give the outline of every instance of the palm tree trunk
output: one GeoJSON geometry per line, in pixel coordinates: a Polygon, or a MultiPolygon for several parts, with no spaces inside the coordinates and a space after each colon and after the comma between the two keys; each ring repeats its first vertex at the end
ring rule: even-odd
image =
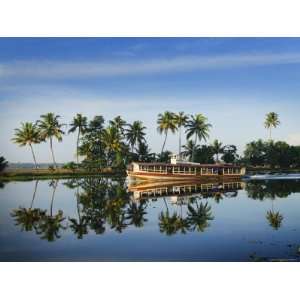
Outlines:
{"type": "Polygon", "coordinates": [[[166,201],[165,196],[163,199],[167,212],[169,212],[169,209],[167,204],[166,201]]]}
{"type": "Polygon", "coordinates": [[[50,150],[51,148],[52,157],[55,168],[57,168],[57,164],[56,163],[54,154],[53,149],[52,141],[52,137],[50,137],[50,150]]]}
{"type": "Polygon", "coordinates": [[[271,133],[271,128],[270,126],[269,133],[269,139],[271,142],[272,138],[271,133]]]}
{"type": "Polygon", "coordinates": [[[39,180],[36,180],[35,185],[34,191],[31,203],[30,208],[31,209],[32,209],[33,203],[35,199],[37,188],[39,180]]]}
{"type": "Polygon", "coordinates": [[[196,147],[197,141],[197,135],[195,135],[195,144],[192,150],[192,162],[194,162],[194,151],[196,147]]]}
{"type": "Polygon", "coordinates": [[[180,158],[181,156],[181,125],[179,128],[179,152],[178,153],[180,158]]]}
{"type": "Polygon", "coordinates": [[[79,164],[79,158],[78,154],[79,146],[80,130],[80,127],[78,130],[77,142],[76,151],[77,160],[77,164],[79,164]]]}
{"type": "Polygon", "coordinates": [[[37,165],[35,156],[32,145],[30,143],[30,146],[33,158],[35,166],[36,170],[37,169],[37,165]]]}
{"type": "Polygon", "coordinates": [[[79,221],[80,225],[81,223],[81,217],[80,213],[79,200],[79,187],[77,187],[76,195],[77,205],[77,210],[79,221]]]}
{"type": "Polygon", "coordinates": [[[55,180],[54,186],[53,187],[53,191],[51,201],[50,212],[51,218],[53,214],[53,205],[55,193],[57,187],[58,181],[59,180],[55,180]]]}
{"type": "Polygon", "coordinates": [[[167,138],[167,133],[169,132],[166,132],[164,142],[162,147],[161,154],[162,155],[166,142],[167,138]]]}

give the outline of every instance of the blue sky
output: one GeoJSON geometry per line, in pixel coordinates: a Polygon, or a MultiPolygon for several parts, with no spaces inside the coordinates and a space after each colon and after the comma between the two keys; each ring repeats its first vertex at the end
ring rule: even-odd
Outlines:
{"type": "MultiPolygon", "coordinates": [[[[191,114],[202,113],[207,116],[213,126],[209,142],[217,138],[225,144],[236,144],[241,152],[248,141],[259,138],[266,138],[267,133],[263,126],[264,115],[270,111],[278,112],[282,123],[280,127],[274,131],[274,139],[287,141],[293,144],[300,144],[300,123],[298,115],[300,106],[300,38],[17,38],[0,38],[0,118],[1,132],[0,136],[1,154],[11,161],[31,161],[30,150],[21,149],[10,142],[14,128],[18,127],[21,121],[35,121],[43,113],[52,111],[62,116],[62,122],[69,123],[75,113],[82,113],[90,117],[101,113],[107,120],[121,114],[129,123],[139,118],[146,124],[150,147],[158,152],[164,139],[156,133],[156,124],[157,114],[165,110],[184,111],[191,114]]],[[[75,136],[66,136],[64,142],[56,145],[56,155],[59,162],[74,160],[75,150],[75,136]]],[[[47,143],[35,147],[38,160],[45,162],[51,161],[47,143]]],[[[166,147],[172,151],[177,151],[177,136],[170,136],[166,147]]]]}

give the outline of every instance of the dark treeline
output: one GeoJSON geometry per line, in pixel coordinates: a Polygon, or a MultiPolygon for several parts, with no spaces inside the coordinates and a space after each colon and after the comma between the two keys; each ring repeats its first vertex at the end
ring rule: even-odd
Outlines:
{"type": "Polygon", "coordinates": [[[106,168],[124,170],[127,164],[133,161],[141,161],[148,162],[153,161],[168,162],[171,152],[166,149],[168,134],[178,134],[178,151],[180,156],[190,161],[201,163],[216,163],[220,162],[231,163],[238,163],[250,166],[264,166],[286,168],[300,166],[300,146],[290,146],[285,142],[272,140],[272,128],[276,128],[280,123],[278,116],[275,112],[267,113],[264,125],[269,131],[269,141],[260,140],[247,143],[243,156],[239,156],[236,145],[223,145],[219,140],[215,140],[210,144],[206,144],[212,125],[207,122],[207,118],[201,114],[187,115],[183,112],[175,113],[167,111],[158,115],[157,128],[159,134],[163,135],[162,147],[160,153],[152,152],[146,138],[146,128],[141,121],[134,121],[131,125],[119,116],[106,122],[103,116],[99,115],[90,120],[78,113],[68,125],[60,122],[60,116],[50,113],[44,115],[35,123],[22,123],[20,129],[16,129],[13,141],[21,146],[28,146],[31,150],[34,162],[37,169],[36,155],[33,146],[42,142],[48,142],[53,164],[53,169],[57,167],[54,150],[54,140],[61,142],[64,134],[76,134],[76,162],[67,163],[64,167],[69,169],[84,168],[90,170],[99,170],[106,168]],[[186,143],[182,146],[182,136],[184,132],[186,143]]]}

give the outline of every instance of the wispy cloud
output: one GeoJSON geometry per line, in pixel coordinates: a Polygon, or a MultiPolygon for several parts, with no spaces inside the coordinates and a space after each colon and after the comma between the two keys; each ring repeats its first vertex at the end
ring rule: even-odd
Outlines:
{"type": "Polygon", "coordinates": [[[62,78],[108,77],[119,76],[137,75],[174,72],[186,72],[195,70],[246,67],[285,64],[300,64],[300,53],[291,53],[267,54],[263,54],[248,54],[230,55],[208,56],[182,56],[162,59],[137,60],[133,60],[125,62],[105,62],[97,60],[93,61],[79,62],[47,61],[24,61],[0,63],[0,78],[37,78],[41,79],[62,78]]]}

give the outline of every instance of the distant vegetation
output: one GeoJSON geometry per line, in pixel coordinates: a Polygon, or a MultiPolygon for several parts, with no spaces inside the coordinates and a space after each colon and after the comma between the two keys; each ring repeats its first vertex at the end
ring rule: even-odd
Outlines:
{"type": "Polygon", "coordinates": [[[0,173],[2,171],[7,167],[8,163],[3,156],[0,156],[0,173]]]}
{"type": "Polygon", "coordinates": [[[214,140],[211,145],[201,143],[208,140],[212,126],[203,114],[188,115],[183,112],[175,113],[168,111],[158,115],[157,122],[158,133],[164,135],[160,154],[152,153],[148,144],[146,134],[146,128],[141,121],[137,120],[130,124],[118,116],[106,123],[103,116],[99,115],[90,120],[81,114],[77,114],[69,124],[60,123],[61,116],[52,113],[41,115],[41,119],[34,124],[29,122],[21,123],[21,127],[15,130],[15,135],[12,140],[19,145],[30,147],[36,168],[38,166],[33,146],[43,142],[49,142],[50,152],[53,163],[53,170],[58,168],[55,156],[55,140],[62,142],[64,134],[76,133],[76,161],[65,164],[63,168],[75,171],[79,168],[92,171],[107,168],[118,170],[124,170],[127,164],[133,161],[143,161],[148,162],[153,161],[168,162],[171,151],[165,150],[169,134],[178,134],[178,148],[180,155],[190,161],[202,163],[216,163],[220,162],[231,163],[240,163],[253,166],[265,166],[286,168],[300,166],[300,146],[291,146],[281,141],[273,142],[272,137],[272,129],[280,125],[279,116],[274,112],[267,113],[264,125],[269,131],[269,141],[258,140],[248,143],[242,157],[237,154],[237,147],[233,145],[224,145],[218,140],[214,140]],[[182,146],[182,135],[184,131],[186,138],[186,143],[182,146]]]}

